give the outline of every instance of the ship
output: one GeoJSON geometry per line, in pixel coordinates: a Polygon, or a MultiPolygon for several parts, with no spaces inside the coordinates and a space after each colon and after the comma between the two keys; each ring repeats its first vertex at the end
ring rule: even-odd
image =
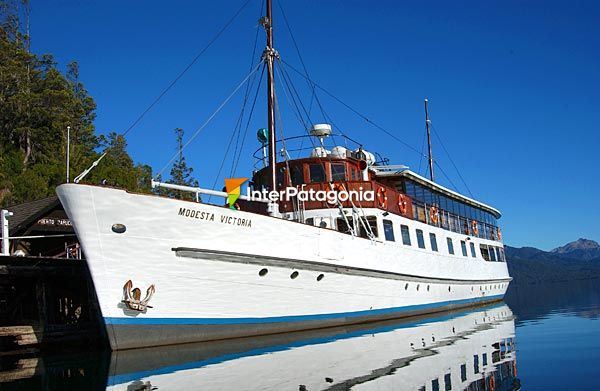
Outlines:
{"type": "Polygon", "coordinates": [[[465,307],[502,300],[510,282],[498,220],[501,216],[499,210],[435,182],[426,99],[426,123],[429,145],[429,179],[402,165],[391,165],[345,135],[336,134],[330,123],[308,125],[303,136],[277,139],[274,66],[281,56],[273,47],[272,3],[266,0],[266,16],[260,19],[268,38],[262,58],[267,74],[267,127],[256,134],[261,144],[255,155],[258,165],[249,178],[229,178],[223,191],[153,181],[153,187],[192,193],[187,200],[151,194],[140,194],[109,186],[85,184],[80,179],[57,187],[57,193],[79,239],[90,272],[111,349],[116,350],[256,336],[392,319],[465,307]],[[288,153],[291,143],[300,140],[308,147],[305,155],[292,159],[288,153]],[[223,202],[208,202],[221,197],[223,202]]]}

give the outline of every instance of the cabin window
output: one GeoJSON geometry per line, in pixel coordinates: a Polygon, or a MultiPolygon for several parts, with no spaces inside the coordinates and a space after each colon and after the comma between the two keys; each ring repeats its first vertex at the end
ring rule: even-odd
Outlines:
{"type": "Polygon", "coordinates": [[[472,257],[476,257],[476,255],[475,244],[472,242],[470,242],[470,246],[471,254],[472,257]]]}
{"type": "MultiPolygon", "coordinates": [[[[483,366],[487,366],[488,362],[487,361],[487,353],[483,353],[482,356],[482,364],[483,366]]],[[[493,374],[492,375],[493,377],[493,374]]]]}
{"type": "Polygon", "coordinates": [[[426,215],[425,208],[421,205],[417,205],[416,212],[417,215],[416,216],[417,219],[422,222],[426,222],[426,215]]]}
{"type": "Polygon", "coordinates": [[[358,180],[359,180],[358,170],[354,167],[352,167],[351,170],[351,180],[355,181],[358,180]]]}
{"type": "Polygon", "coordinates": [[[499,255],[499,259],[501,262],[505,262],[506,261],[505,256],[504,249],[501,247],[499,247],[498,250],[499,250],[498,255],[499,255]]]}
{"type": "Polygon", "coordinates": [[[439,381],[438,379],[434,379],[433,381],[432,379],[432,391],[438,391],[440,390],[439,385],[439,381]]]}
{"type": "Polygon", "coordinates": [[[451,375],[452,374],[448,373],[444,375],[444,381],[445,391],[449,391],[452,390],[451,375]]]}
{"type": "Polygon", "coordinates": [[[478,355],[474,355],[474,373],[477,374],[479,373],[479,359],[478,355]]]}
{"type": "Polygon", "coordinates": [[[490,246],[489,245],[489,250],[491,261],[496,262],[497,260],[496,253],[496,249],[494,247],[490,246]]]}
{"type": "Polygon", "coordinates": [[[460,368],[461,374],[461,381],[464,382],[467,380],[467,369],[466,364],[462,364],[460,368]]]}
{"type": "Polygon", "coordinates": [[[480,250],[483,258],[487,261],[490,261],[490,256],[489,252],[488,247],[487,245],[481,244],[480,246],[480,250]]]}
{"type": "Polygon", "coordinates": [[[294,186],[298,186],[304,184],[303,167],[302,165],[293,165],[291,168],[291,175],[292,185],[294,186]]]}
{"type": "Polygon", "coordinates": [[[449,237],[447,238],[447,242],[448,250],[449,254],[454,255],[454,248],[452,239],[449,237]]]}
{"type": "Polygon", "coordinates": [[[430,233],[429,235],[430,239],[431,247],[432,250],[437,252],[438,250],[436,235],[434,233],[430,233]]]}
{"type": "Polygon", "coordinates": [[[466,243],[465,241],[461,241],[461,243],[462,255],[466,257],[468,256],[467,251],[466,243]]]}
{"type": "Polygon", "coordinates": [[[423,235],[423,231],[419,229],[417,229],[416,232],[417,236],[418,246],[420,248],[425,249],[425,244],[423,235]]]}
{"type": "Polygon", "coordinates": [[[393,226],[393,225],[392,221],[388,220],[383,220],[384,233],[386,241],[395,241],[393,226]]]}
{"type": "Polygon", "coordinates": [[[406,245],[410,246],[411,244],[411,242],[409,228],[407,225],[401,225],[401,229],[402,241],[404,245],[406,245]]]}
{"type": "Polygon", "coordinates": [[[369,238],[369,231],[365,229],[365,226],[368,230],[370,227],[370,233],[371,231],[374,237],[378,237],[377,223],[377,219],[376,216],[367,216],[366,218],[362,217],[360,218],[362,222],[363,223],[359,222],[359,236],[363,238],[369,238]]]}
{"type": "Polygon", "coordinates": [[[320,164],[310,164],[309,166],[310,180],[311,183],[320,182],[324,182],[325,180],[325,173],[323,164],[318,163],[320,164]]]}
{"type": "Polygon", "coordinates": [[[350,226],[352,226],[352,219],[353,218],[349,217],[347,218],[348,222],[347,224],[346,219],[342,218],[337,218],[336,220],[337,226],[337,230],[340,232],[347,234],[351,234],[351,231],[350,226]]]}
{"type": "Polygon", "coordinates": [[[331,166],[332,181],[336,182],[345,181],[346,179],[346,168],[345,164],[341,163],[332,163],[331,166]]]}
{"type": "Polygon", "coordinates": [[[285,167],[281,167],[277,169],[276,177],[277,187],[278,189],[283,188],[285,187],[286,175],[286,169],[285,167]]]}

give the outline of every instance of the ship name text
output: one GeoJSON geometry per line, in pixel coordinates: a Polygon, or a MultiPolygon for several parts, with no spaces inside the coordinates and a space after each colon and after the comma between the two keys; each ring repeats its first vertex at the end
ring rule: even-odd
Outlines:
{"type": "Polygon", "coordinates": [[[215,218],[215,213],[185,208],[179,208],[178,216],[181,216],[196,219],[213,222],[219,222],[223,224],[233,225],[238,226],[251,228],[252,224],[251,219],[240,218],[238,217],[226,215],[221,215],[220,218],[215,218]]]}

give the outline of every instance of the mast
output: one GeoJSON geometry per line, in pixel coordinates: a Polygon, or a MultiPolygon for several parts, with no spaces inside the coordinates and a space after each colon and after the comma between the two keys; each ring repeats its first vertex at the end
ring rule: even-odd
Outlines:
{"type": "Polygon", "coordinates": [[[268,74],[267,99],[268,115],[268,157],[271,187],[271,190],[276,190],[276,144],[275,121],[274,104],[275,96],[274,73],[274,60],[278,55],[273,47],[272,14],[272,0],[266,0],[266,17],[263,18],[262,23],[266,33],[266,48],[263,54],[263,59],[266,63],[268,74]]]}
{"type": "Polygon", "coordinates": [[[430,179],[433,183],[434,179],[433,163],[432,150],[431,137],[430,126],[430,122],[428,112],[428,100],[429,99],[425,98],[424,103],[425,107],[426,123],[427,136],[428,144],[428,157],[429,165],[430,179]]]}

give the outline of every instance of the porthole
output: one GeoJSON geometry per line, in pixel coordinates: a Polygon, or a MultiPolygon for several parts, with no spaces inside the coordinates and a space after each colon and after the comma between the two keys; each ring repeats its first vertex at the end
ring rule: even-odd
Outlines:
{"type": "Polygon", "coordinates": [[[448,286],[448,291],[451,292],[451,286],[448,286]]]}
{"type": "Polygon", "coordinates": [[[430,291],[430,287],[428,284],[427,289],[427,291],[430,291]]]}
{"type": "Polygon", "coordinates": [[[417,292],[418,290],[419,292],[420,284],[417,284],[416,288],[417,292]]]}
{"type": "Polygon", "coordinates": [[[321,281],[324,277],[324,274],[319,274],[317,277],[317,281],[321,281]]]}
{"type": "Polygon", "coordinates": [[[125,232],[126,230],[126,226],[122,224],[118,223],[114,224],[113,224],[111,228],[113,232],[118,233],[120,234],[125,232]]]}
{"type": "Polygon", "coordinates": [[[474,289],[473,285],[471,288],[471,291],[475,290],[474,289]]]}
{"type": "Polygon", "coordinates": [[[409,286],[409,285],[407,282],[405,285],[405,290],[407,290],[409,286]]]}
{"type": "Polygon", "coordinates": [[[294,279],[298,277],[299,273],[298,271],[294,271],[290,276],[291,279],[294,279]]]}
{"type": "Polygon", "coordinates": [[[260,274],[258,275],[262,277],[264,276],[268,273],[268,269],[264,268],[260,270],[258,274],[260,274]]]}

